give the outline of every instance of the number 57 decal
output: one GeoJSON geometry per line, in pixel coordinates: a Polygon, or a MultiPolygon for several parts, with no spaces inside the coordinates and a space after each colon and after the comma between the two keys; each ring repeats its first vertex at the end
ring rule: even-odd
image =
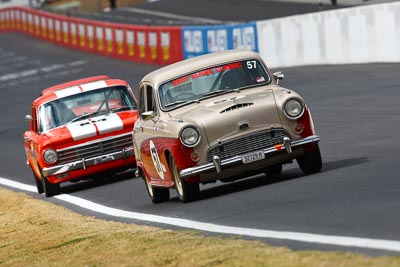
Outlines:
{"type": "Polygon", "coordinates": [[[250,61],[248,61],[246,62],[248,70],[249,69],[252,69],[255,68],[253,69],[257,68],[256,63],[256,61],[254,60],[250,61]]]}

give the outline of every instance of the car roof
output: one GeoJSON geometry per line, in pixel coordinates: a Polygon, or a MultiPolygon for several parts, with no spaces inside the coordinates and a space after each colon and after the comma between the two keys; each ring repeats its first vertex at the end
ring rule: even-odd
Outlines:
{"type": "Polygon", "coordinates": [[[48,94],[52,93],[56,91],[70,87],[84,84],[92,82],[101,80],[105,80],[110,79],[110,77],[106,75],[99,75],[101,76],[96,76],[84,78],[67,82],[65,83],[56,85],[42,90],[41,94],[42,96],[48,94]]]}
{"type": "Polygon", "coordinates": [[[33,103],[34,106],[38,106],[44,103],[67,96],[80,93],[80,92],[85,91],[94,90],[111,86],[123,85],[124,86],[129,86],[127,82],[123,80],[117,79],[112,79],[108,76],[95,76],[81,79],[53,86],[48,88],[42,91],[41,96],[34,100],[33,103]],[[44,95],[43,91],[45,91],[44,95]]]}
{"type": "Polygon", "coordinates": [[[213,66],[229,62],[238,61],[254,58],[260,60],[262,60],[259,54],[255,52],[250,50],[235,49],[233,50],[227,50],[225,51],[212,53],[195,57],[180,61],[158,69],[154,71],[149,73],[143,77],[142,82],[144,81],[149,82],[153,84],[153,86],[158,87],[162,83],[173,78],[201,69],[205,68],[208,66],[213,66]]]}

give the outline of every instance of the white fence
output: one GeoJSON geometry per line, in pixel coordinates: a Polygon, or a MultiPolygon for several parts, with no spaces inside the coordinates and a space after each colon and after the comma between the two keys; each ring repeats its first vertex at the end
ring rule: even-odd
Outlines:
{"type": "Polygon", "coordinates": [[[281,67],[322,64],[345,64],[379,62],[400,62],[400,2],[371,5],[294,16],[257,22],[258,40],[259,51],[270,67],[281,67]]]}

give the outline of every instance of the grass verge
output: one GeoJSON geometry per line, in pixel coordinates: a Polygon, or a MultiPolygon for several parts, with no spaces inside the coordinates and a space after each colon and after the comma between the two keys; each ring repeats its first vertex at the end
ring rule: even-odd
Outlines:
{"type": "Polygon", "coordinates": [[[383,257],[373,258],[357,254],[333,252],[303,251],[293,251],[285,248],[273,247],[260,242],[243,240],[238,238],[206,237],[194,231],[179,230],[179,231],[166,230],[154,227],[120,223],[107,221],[77,214],[65,208],[32,197],[23,193],[18,193],[0,187],[0,266],[192,266],[238,266],[323,267],[327,266],[344,267],[362,266],[387,267],[400,266],[400,257],[383,257]]]}

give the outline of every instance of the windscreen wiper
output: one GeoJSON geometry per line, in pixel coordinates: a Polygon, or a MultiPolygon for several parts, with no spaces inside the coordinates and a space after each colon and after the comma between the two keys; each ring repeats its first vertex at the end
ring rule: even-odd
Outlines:
{"type": "Polygon", "coordinates": [[[88,118],[96,115],[100,112],[99,111],[95,111],[95,112],[88,113],[84,112],[77,117],[76,117],[67,123],[65,124],[73,123],[73,122],[88,118]]]}
{"type": "Polygon", "coordinates": [[[165,107],[168,107],[181,104],[187,104],[197,102],[195,103],[199,103],[201,102],[197,99],[195,100],[180,100],[170,103],[166,104],[165,107]]]}
{"type": "Polygon", "coordinates": [[[224,89],[219,89],[219,90],[208,92],[203,94],[203,97],[205,97],[209,96],[222,94],[232,92],[240,92],[240,89],[228,89],[230,90],[224,89]]]}
{"type": "Polygon", "coordinates": [[[134,106],[121,106],[119,107],[109,109],[112,111],[110,112],[117,112],[127,110],[133,110],[137,108],[134,106]]]}

